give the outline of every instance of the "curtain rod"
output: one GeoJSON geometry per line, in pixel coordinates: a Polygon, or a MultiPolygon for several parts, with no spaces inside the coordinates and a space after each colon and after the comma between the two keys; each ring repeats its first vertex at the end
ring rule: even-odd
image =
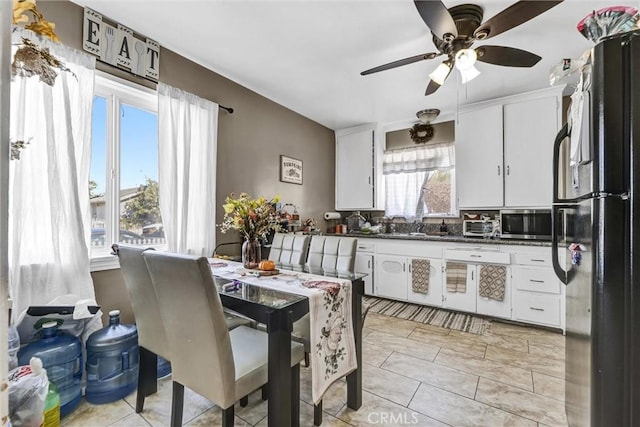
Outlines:
{"type": "MultiPolygon", "coordinates": [[[[158,81],[145,76],[136,75],[125,69],[114,66],[107,62],[103,61],[99,58],[96,58],[96,62],[102,64],[107,65],[112,68],[119,70],[124,73],[126,73],[142,79],[152,83],[157,87],[158,81]]],[[[219,109],[222,109],[226,111],[230,114],[233,114],[234,110],[232,107],[227,107],[219,104],[219,109]]],[[[100,70],[107,73],[113,76],[119,77],[117,74],[111,73],[105,70],[100,70]]],[[[136,83],[136,80],[132,80],[124,79],[131,82],[136,83]]]]}

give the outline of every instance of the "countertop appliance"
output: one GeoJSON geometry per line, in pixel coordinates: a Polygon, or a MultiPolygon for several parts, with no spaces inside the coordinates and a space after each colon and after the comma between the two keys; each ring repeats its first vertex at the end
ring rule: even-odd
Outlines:
{"type": "Polygon", "coordinates": [[[463,220],[463,236],[470,237],[492,237],[499,234],[500,224],[499,220],[485,219],[479,219],[477,220],[463,220]]]}
{"type": "Polygon", "coordinates": [[[575,121],[570,132],[566,124],[555,140],[553,174],[553,265],[557,275],[566,285],[566,327],[565,406],[569,426],[640,426],[640,277],[640,257],[636,257],[636,249],[640,250],[640,199],[634,194],[640,187],[640,59],[640,32],[636,31],[606,38],[595,46],[592,52],[592,64],[583,68],[581,89],[572,96],[574,105],[583,107],[580,120],[575,121]],[[567,164],[559,164],[560,155],[568,140],[570,147],[567,164]],[[566,265],[560,265],[559,250],[566,251],[566,265]],[[561,237],[556,233],[562,220],[566,229],[561,237]],[[558,188],[563,176],[566,183],[562,197],[558,188]]]}
{"type": "Polygon", "coordinates": [[[515,210],[500,210],[501,238],[507,239],[551,240],[551,211],[548,209],[523,209],[515,210]]]}

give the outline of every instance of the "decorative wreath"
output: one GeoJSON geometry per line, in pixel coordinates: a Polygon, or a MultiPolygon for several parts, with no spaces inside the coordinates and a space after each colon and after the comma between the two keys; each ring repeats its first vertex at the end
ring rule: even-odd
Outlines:
{"type": "Polygon", "coordinates": [[[433,128],[430,124],[420,123],[416,123],[409,131],[411,139],[417,144],[424,144],[432,139],[434,132],[433,128]]]}

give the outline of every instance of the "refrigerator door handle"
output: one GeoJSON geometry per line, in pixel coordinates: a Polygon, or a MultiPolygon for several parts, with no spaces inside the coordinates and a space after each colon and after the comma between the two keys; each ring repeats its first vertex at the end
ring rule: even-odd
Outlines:
{"type": "Polygon", "coordinates": [[[551,217],[552,233],[552,264],[556,275],[563,284],[567,285],[573,278],[576,272],[573,265],[569,271],[564,270],[560,264],[558,246],[558,234],[559,228],[558,226],[559,214],[561,210],[571,209],[575,209],[575,205],[566,205],[554,204],[552,207],[551,217]]]}
{"type": "Polygon", "coordinates": [[[553,202],[551,215],[552,235],[552,262],[554,270],[558,278],[566,285],[569,283],[575,274],[574,266],[569,271],[565,271],[560,264],[559,260],[558,241],[558,235],[559,229],[558,224],[560,210],[576,208],[574,204],[567,204],[568,200],[559,198],[559,185],[560,151],[563,143],[571,134],[567,122],[557,134],[554,142],[553,161],[553,202]]]}
{"type": "Polygon", "coordinates": [[[560,199],[559,194],[559,185],[560,151],[563,143],[571,134],[569,130],[568,123],[566,123],[559,132],[556,137],[554,142],[553,161],[553,182],[552,203],[565,203],[569,201],[565,199],[560,199]]]}

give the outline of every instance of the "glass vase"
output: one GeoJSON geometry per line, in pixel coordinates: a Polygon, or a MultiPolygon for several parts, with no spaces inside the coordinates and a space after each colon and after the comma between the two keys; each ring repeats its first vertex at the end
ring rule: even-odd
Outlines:
{"type": "Polygon", "coordinates": [[[257,269],[261,259],[261,244],[259,239],[245,239],[245,240],[242,246],[242,262],[244,267],[250,269],[257,269]]]}

